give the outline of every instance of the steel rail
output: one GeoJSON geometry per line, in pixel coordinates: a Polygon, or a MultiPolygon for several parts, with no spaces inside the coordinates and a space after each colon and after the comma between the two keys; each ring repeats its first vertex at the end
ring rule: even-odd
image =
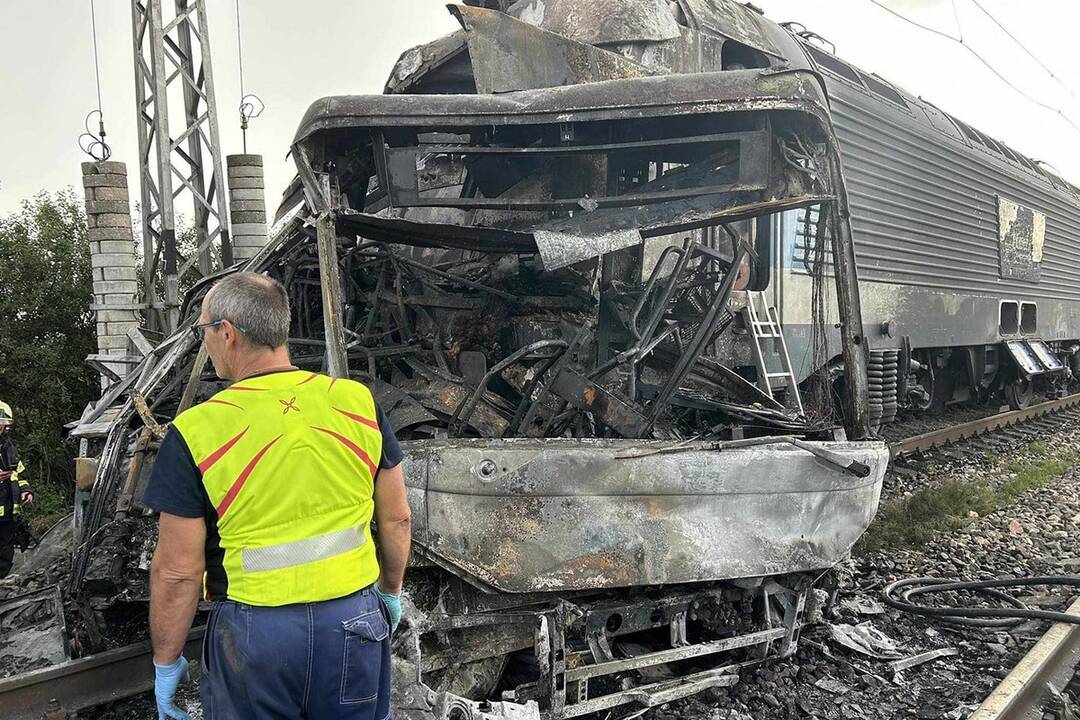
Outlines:
{"type": "Polygon", "coordinates": [[[939,447],[975,437],[979,435],[1022,423],[1064,409],[1080,405],[1080,393],[1037,404],[1020,410],[1010,411],[911,437],[889,444],[890,455],[894,458],[939,447]]]}
{"type": "MultiPolygon", "coordinates": [[[[1039,641],[994,690],[968,720],[1040,720],[1044,717],[1043,705],[1048,693],[1048,684],[1060,691],[1067,685],[1080,665],[1080,625],[1072,623],[1055,623],[1039,641]]],[[[1080,614],[1080,598],[1067,610],[1071,614],[1080,614]]]]}
{"type": "MultiPolygon", "coordinates": [[[[120,700],[153,689],[154,680],[150,642],[142,642],[16,675],[0,680],[0,707],[5,720],[39,720],[44,717],[61,718],[91,707],[120,700]]],[[[185,656],[199,658],[205,627],[197,627],[190,632],[185,649],[185,656]]]]}

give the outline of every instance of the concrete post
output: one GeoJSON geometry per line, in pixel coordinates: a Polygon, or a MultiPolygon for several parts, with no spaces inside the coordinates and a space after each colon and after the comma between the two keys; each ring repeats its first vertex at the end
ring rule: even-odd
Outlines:
{"type": "MultiPolygon", "coordinates": [[[[91,259],[99,357],[103,366],[122,377],[131,369],[132,342],[128,332],[138,332],[142,319],[136,306],[138,290],[136,263],[132,235],[126,166],[120,162],[82,162],[83,181],[91,259]],[[106,361],[107,356],[117,356],[117,362],[106,361]]],[[[108,378],[102,377],[103,387],[109,383],[108,378]]]]}
{"type": "Polygon", "coordinates": [[[261,155],[249,154],[237,154],[227,156],[229,202],[234,262],[246,261],[254,256],[267,242],[267,228],[264,183],[263,159],[261,155]]]}

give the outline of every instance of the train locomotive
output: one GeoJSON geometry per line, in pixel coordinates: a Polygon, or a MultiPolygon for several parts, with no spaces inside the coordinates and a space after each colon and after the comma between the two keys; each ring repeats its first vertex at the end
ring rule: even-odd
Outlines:
{"type": "MultiPolygon", "coordinates": [[[[916,413],[938,411],[953,403],[988,405],[1007,403],[1015,410],[1026,406],[1036,397],[1064,393],[1078,369],[1077,295],[1071,248],[1080,234],[1080,190],[1044,164],[1031,159],[899,87],[847,63],[811,40],[814,34],[795,30],[806,58],[820,72],[830,99],[831,116],[840,145],[851,208],[864,323],[871,359],[874,424],[892,421],[898,408],[916,413]]],[[[807,322],[808,314],[798,301],[807,291],[798,276],[807,271],[808,244],[801,229],[805,219],[793,213],[780,222],[776,271],[780,281],[775,292],[796,302],[778,301],[788,328],[807,322]]]]}

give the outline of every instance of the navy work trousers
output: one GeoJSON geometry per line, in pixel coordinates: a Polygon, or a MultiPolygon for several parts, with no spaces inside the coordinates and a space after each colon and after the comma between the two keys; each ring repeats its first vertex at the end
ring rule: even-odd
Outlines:
{"type": "Polygon", "coordinates": [[[200,689],[205,720],[384,720],[390,717],[390,636],[388,611],[371,586],[350,596],[325,602],[274,607],[257,607],[229,601],[216,602],[212,610],[203,649],[200,689]]]}

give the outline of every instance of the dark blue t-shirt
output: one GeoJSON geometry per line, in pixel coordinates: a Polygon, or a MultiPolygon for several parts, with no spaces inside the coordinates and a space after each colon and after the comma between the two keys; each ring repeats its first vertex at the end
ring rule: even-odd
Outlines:
{"type": "MultiPolygon", "coordinates": [[[[170,429],[163,440],[157,455],[148,485],[141,501],[142,505],[156,511],[189,518],[205,517],[213,514],[213,507],[205,490],[199,470],[181,434],[174,429],[170,429]]],[[[377,421],[382,434],[382,452],[379,462],[379,469],[389,469],[397,466],[403,460],[403,453],[390,424],[382,410],[377,407],[377,421]]]]}

